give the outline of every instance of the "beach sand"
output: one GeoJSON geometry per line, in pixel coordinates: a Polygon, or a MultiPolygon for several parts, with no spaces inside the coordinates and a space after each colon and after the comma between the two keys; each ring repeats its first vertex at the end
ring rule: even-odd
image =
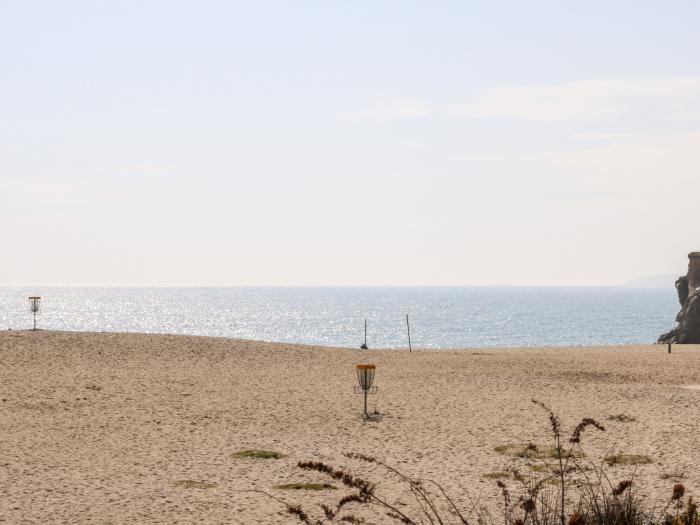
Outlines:
{"type": "Polygon", "coordinates": [[[440,481],[461,506],[468,507],[476,500],[493,509],[498,508],[499,490],[485,474],[523,466],[525,461],[495,452],[494,447],[515,443],[551,444],[547,414],[531,402],[532,397],[550,405],[560,417],[566,433],[583,417],[594,417],[606,426],[606,432],[586,430],[583,447],[596,462],[609,453],[642,454],[653,459],[649,465],[609,467],[611,481],[626,479],[635,468],[639,493],[666,501],[675,479],[682,479],[691,494],[700,495],[700,347],[676,346],[670,356],[664,346],[452,350],[448,351],[352,350],[201,337],[131,334],[8,331],[0,334],[0,523],[202,523],[283,524],[296,522],[279,503],[249,489],[262,490],[318,513],[318,503],[336,501],[345,491],[285,491],[273,488],[282,483],[330,481],[319,474],[302,471],[295,464],[301,460],[323,461],[380,482],[379,491],[405,509],[413,505],[410,494],[377,466],[344,457],[342,452],[355,451],[378,457],[412,476],[440,481]],[[356,363],[376,362],[378,392],[368,403],[382,415],[378,421],[364,422],[361,416],[362,397],[354,393],[356,363]],[[231,456],[242,449],[267,449],[285,454],[283,459],[242,459],[231,456]],[[176,482],[188,480],[213,484],[208,488],[185,487],[176,482]],[[619,422],[607,418],[622,413],[636,420],[619,422]]]}

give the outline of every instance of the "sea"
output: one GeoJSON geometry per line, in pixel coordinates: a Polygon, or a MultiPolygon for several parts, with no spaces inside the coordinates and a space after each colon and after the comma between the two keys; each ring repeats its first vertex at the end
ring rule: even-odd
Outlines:
{"type": "Polygon", "coordinates": [[[366,340],[370,348],[408,348],[410,334],[412,348],[462,348],[650,344],[675,325],[675,316],[680,307],[673,287],[590,287],[453,287],[287,288],[158,288],[0,287],[0,330],[19,330],[31,328],[33,320],[29,308],[28,295],[42,296],[36,325],[39,329],[76,331],[162,333],[197,335],[357,348],[366,340]]]}

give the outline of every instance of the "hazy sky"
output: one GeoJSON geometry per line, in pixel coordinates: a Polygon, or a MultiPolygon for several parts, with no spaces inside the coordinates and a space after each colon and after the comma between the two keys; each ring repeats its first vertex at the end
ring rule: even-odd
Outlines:
{"type": "Polygon", "coordinates": [[[0,1],[0,284],[215,285],[348,285],[615,284],[641,275],[684,272],[687,251],[700,249],[700,30],[700,2],[368,1],[269,2],[195,1],[0,1]]]}

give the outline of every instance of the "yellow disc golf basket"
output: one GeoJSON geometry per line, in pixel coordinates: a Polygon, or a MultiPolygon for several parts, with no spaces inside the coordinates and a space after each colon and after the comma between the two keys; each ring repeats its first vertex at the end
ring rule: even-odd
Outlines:
{"type": "Polygon", "coordinates": [[[367,409],[367,395],[376,393],[377,387],[373,385],[375,375],[376,367],[374,364],[358,364],[356,367],[357,375],[359,386],[355,388],[356,393],[360,393],[364,394],[364,415],[366,419],[369,419],[369,415],[367,409]]]}

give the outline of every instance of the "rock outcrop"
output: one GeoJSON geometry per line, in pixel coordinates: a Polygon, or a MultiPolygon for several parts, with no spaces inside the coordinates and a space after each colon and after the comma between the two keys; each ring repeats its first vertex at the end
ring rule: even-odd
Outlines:
{"type": "Polygon", "coordinates": [[[675,283],[681,308],[676,318],[678,326],[669,332],[661,335],[657,342],[661,343],[700,344],[700,252],[691,252],[689,256],[689,266],[687,275],[679,277],[675,283]]]}

